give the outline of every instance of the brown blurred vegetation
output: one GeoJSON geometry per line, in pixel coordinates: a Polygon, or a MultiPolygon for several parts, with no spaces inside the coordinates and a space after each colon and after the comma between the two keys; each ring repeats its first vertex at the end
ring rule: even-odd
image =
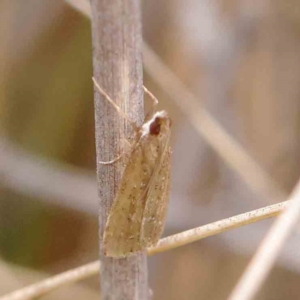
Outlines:
{"type": "MultiPolygon", "coordinates": [[[[143,1],[143,27],[145,39],[190,89],[199,96],[199,101],[250,153],[284,192],[289,193],[299,177],[300,63],[300,2],[279,0],[271,1],[221,0],[189,0],[184,2],[178,1],[143,1]]],[[[84,174],[95,174],[94,125],[92,71],[92,56],[90,23],[88,19],[61,1],[5,0],[0,3],[1,14],[0,23],[1,40],[0,57],[0,101],[1,133],[3,141],[35,157],[41,166],[43,161],[61,169],[74,167],[84,174]]],[[[0,254],[3,261],[24,267],[21,272],[11,273],[16,267],[0,267],[0,295],[43,277],[30,269],[35,269],[41,272],[56,273],[98,258],[97,198],[85,211],[68,207],[62,198],[60,204],[46,196],[32,197],[25,191],[11,189],[6,183],[6,173],[20,170],[6,170],[1,162],[0,203],[0,254]],[[18,280],[13,284],[8,274],[18,280]]],[[[223,218],[271,203],[277,199],[265,199],[247,187],[243,180],[220,159],[191,126],[192,125],[145,73],[146,86],[160,99],[160,105],[169,111],[174,121],[173,183],[171,204],[166,235],[223,218]]],[[[199,242],[149,259],[150,285],[154,292],[154,299],[225,299],[269,226],[270,220],[199,242]]],[[[257,299],[298,299],[300,295],[299,283],[300,261],[297,255],[297,234],[294,235],[257,299]]],[[[86,282],[84,294],[91,299],[99,288],[97,278],[86,282]]],[[[37,182],[39,178],[23,169],[23,175],[37,182]]],[[[64,295],[64,299],[82,298],[81,294],[64,295]]],[[[53,183],[50,177],[45,185],[53,183]]],[[[61,188],[55,185],[52,189],[61,188]]]]}

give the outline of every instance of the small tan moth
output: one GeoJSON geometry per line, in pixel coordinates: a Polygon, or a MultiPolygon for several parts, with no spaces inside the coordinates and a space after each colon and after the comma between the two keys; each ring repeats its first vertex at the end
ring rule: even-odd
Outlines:
{"type": "MultiPolygon", "coordinates": [[[[129,158],[124,171],[119,188],[110,211],[104,232],[104,252],[106,256],[118,258],[128,256],[133,253],[143,250],[148,247],[156,245],[164,229],[165,221],[169,199],[170,185],[170,164],[171,150],[170,145],[171,121],[166,111],[158,111],[151,116],[142,126],[136,129],[135,141],[131,147],[129,158]]],[[[94,80],[96,87],[106,99],[114,105],[119,112],[119,109],[99,86],[94,80]]],[[[145,89],[153,99],[154,96],[145,89]]]]}

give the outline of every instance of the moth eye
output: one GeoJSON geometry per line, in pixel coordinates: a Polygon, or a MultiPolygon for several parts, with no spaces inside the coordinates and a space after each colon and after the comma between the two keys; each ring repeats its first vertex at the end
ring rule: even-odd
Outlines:
{"type": "Polygon", "coordinates": [[[150,125],[150,134],[153,135],[157,135],[159,134],[161,129],[160,119],[158,116],[150,125]]]}

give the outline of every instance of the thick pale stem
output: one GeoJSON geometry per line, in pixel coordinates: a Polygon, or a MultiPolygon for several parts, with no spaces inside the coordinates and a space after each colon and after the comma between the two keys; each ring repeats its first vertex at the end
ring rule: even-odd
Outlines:
{"type": "MultiPolygon", "coordinates": [[[[130,119],[138,124],[142,124],[143,118],[142,52],[141,18],[139,0],[91,0],[92,22],[94,76],[99,85],[115,102],[130,119]]],[[[95,116],[97,163],[98,187],[100,202],[100,213],[99,217],[100,229],[101,281],[101,299],[109,300],[116,299],[137,299],[141,300],[148,299],[147,270],[146,253],[139,254],[126,259],[111,259],[104,256],[103,251],[102,237],[108,214],[118,188],[123,169],[123,164],[119,162],[115,164],[106,166],[100,164],[99,162],[112,160],[119,155],[123,148],[122,143],[123,137],[127,138],[133,135],[133,130],[128,121],[121,115],[95,90],[95,116]]]]}

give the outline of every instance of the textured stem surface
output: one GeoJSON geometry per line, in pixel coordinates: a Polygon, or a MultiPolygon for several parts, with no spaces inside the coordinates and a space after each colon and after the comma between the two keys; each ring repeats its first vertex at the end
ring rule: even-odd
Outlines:
{"type": "MultiPolygon", "coordinates": [[[[138,125],[143,123],[142,56],[142,44],[140,4],[138,0],[91,0],[92,22],[93,52],[94,77],[101,87],[115,102],[119,106],[129,119],[137,122],[138,125]]],[[[125,259],[113,259],[104,257],[102,239],[107,217],[119,185],[124,166],[122,162],[103,166],[98,162],[112,160],[124,151],[124,137],[128,138],[133,135],[133,129],[129,122],[121,115],[95,89],[95,118],[97,162],[98,188],[100,200],[100,212],[99,216],[100,232],[101,280],[101,299],[105,300],[128,299],[148,299],[147,268],[146,253],[139,254],[125,259]]]]}

